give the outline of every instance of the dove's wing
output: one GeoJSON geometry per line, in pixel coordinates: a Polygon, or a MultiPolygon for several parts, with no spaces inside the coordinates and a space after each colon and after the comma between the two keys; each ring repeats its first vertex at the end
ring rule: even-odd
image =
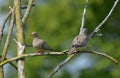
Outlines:
{"type": "Polygon", "coordinates": [[[81,35],[83,34],[76,36],[73,41],[72,43],[72,47],[84,47],[86,45],[87,41],[87,35],[81,35]]]}
{"type": "Polygon", "coordinates": [[[41,46],[44,50],[53,50],[44,40],[41,46]]]}

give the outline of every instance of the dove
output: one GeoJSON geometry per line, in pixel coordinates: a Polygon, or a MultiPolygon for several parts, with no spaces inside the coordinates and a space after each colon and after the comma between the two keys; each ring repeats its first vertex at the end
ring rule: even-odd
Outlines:
{"type": "Polygon", "coordinates": [[[71,46],[71,49],[67,52],[67,56],[68,56],[74,53],[78,48],[82,48],[86,46],[88,41],[87,30],[86,28],[83,28],[81,33],[74,38],[71,46]]]}
{"type": "Polygon", "coordinates": [[[38,36],[37,32],[32,32],[32,34],[34,38],[33,39],[33,43],[32,44],[34,48],[38,49],[39,52],[49,51],[53,51],[53,49],[49,46],[47,42],[46,42],[38,36]]]}

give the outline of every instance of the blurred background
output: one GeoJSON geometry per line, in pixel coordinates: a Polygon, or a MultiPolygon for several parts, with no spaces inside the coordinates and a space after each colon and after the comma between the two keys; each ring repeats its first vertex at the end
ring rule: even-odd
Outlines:
{"type": "MultiPolygon", "coordinates": [[[[79,29],[81,24],[81,19],[84,6],[85,2],[85,0],[34,0],[35,6],[33,7],[27,22],[24,27],[25,36],[26,44],[32,44],[32,39],[31,33],[34,31],[38,32],[39,36],[47,42],[51,47],[55,49],[55,51],[62,51],[66,49],[69,49],[72,41],[75,36],[79,33],[79,29]]],[[[120,63],[116,64],[104,57],[96,55],[84,53],[77,55],[56,74],[53,78],[120,78],[120,63]]],[[[107,21],[103,26],[99,32],[103,34],[103,36],[101,37],[97,37],[90,40],[86,48],[86,50],[94,50],[106,53],[112,56],[118,60],[119,62],[120,60],[120,25],[120,1],[110,17],[107,21]]],[[[26,58],[26,70],[27,78],[45,78],[53,69],[56,65],[63,61],[66,57],[66,56],[40,56],[36,57],[26,58]]],[[[85,27],[88,28],[88,34],[92,32],[95,27],[103,20],[108,13],[112,6],[115,0],[90,0],[88,6],[85,19],[85,27]]],[[[6,15],[9,11],[8,7],[13,5],[13,1],[9,0],[3,1],[5,0],[0,0],[0,27],[1,25],[3,20],[6,15]]],[[[17,78],[17,71],[10,65],[8,64],[4,66],[5,68],[5,78],[17,78]]],[[[15,28],[14,26],[14,30],[10,44],[9,50],[7,56],[9,58],[16,56],[16,45],[14,41],[13,40],[15,37],[15,28]]],[[[3,48],[6,38],[8,30],[10,20],[9,20],[6,25],[4,32],[4,37],[3,35],[2,41],[0,45],[0,55],[2,52],[3,48]]],[[[33,53],[36,51],[34,48],[28,47],[26,49],[26,53],[33,53]]],[[[20,0],[22,1],[22,5],[27,5],[28,1],[29,0],[20,0]]],[[[22,10],[23,14],[25,10],[22,10]]]]}

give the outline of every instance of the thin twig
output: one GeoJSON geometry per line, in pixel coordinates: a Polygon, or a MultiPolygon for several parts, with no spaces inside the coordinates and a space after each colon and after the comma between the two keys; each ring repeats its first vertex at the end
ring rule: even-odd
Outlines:
{"type": "Polygon", "coordinates": [[[3,31],[5,27],[5,25],[12,12],[11,13],[11,9],[3,20],[2,22],[2,26],[0,26],[0,42],[1,42],[3,35],[3,31]]]}
{"type": "MultiPolygon", "coordinates": [[[[5,27],[5,25],[12,12],[11,13],[11,9],[3,20],[2,23],[2,25],[0,27],[0,42],[1,42],[3,34],[3,31],[5,27]]],[[[27,7],[27,5],[23,5],[25,6],[21,6],[21,9],[26,9],[27,7]]],[[[32,4],[32,6],[35,6],[35,4],[32,4]]]]}
{"type": "Polygon", "coordinates": [[[9,28],[8,36],[7,37],[3,50],[1,61],[4,61],[6,57],[7,52],[11,38],[12,33],[14,24],[14,7],[13,9],[11,8],[10,8],[12,13],[11,20],[9,28]]]}
{"type": "MultiPolygon", "coordinates": [[[[4,46],[2,55],[1,60],[2,63],[4,61],[6,57],[7,51],[9,45],[11,33],[10,35],[11,31],[12,33],[12,28],[13,24],[12,26],[14,20],[13,16],[14,18],[13,14],[14,16],[13,10],[10,10],[10,11],[4,20],[2,25],[2,29],[0,33],[1,33],[1,39],[3,35],[3,30],[5,26],[5,24],[12,12],[11,22],[9,28],[9,32],[4,46]]],[[[0,70],[0,74],[1,78],[5,78],[4,77],[3,67],[1,65],[0,70]]],[[[0,41],[1,41],[1,40],[0,39],[0,41]]]]}
{"type": "Polygon", "coordinates": [[[64,66],[64,65],[70,61],[75,54],[73,54],[71,55],[64,60],[64,61],[57,65],[54,69],[46,78],[51,78],[54,74],[58,72],[58,70],[64,66]]]}
{"type": "Polygon", "coordinates": [[[25,13],[22,19],[22,23],[25,23],[30,13],[32,7],[33,1],[34,0],[29,0],[29,2],[25,13]]]}
{"type": "Polygon", "coordinates": [[[82,30],[84,27],[85,18],[86,10],[88,4],[88,0],[86,0],[86,3],[85,3],[83,12],[82,17],[81,25],[80,29],[80,33],[78,34],[81,34],[82,30]]]}
{"type": "Polygon", "coordinates": [[[27,44],[24,46],[29,47],[33,47],[33,45],[31,44],[27,44]]]}
{"type": "MultiPolygon", "coordinates": [[[[8,63],[15,68],[17,71],[17,65],[12,62],[8,63]]],[[[2,57],[0,54],[0,59],[2,57]]],[[[4,59],[7,60],[7,58],[4,59]]]]}
{"type": "Polygon", "coordinates": [[[17,71],[17,68],[18,70],[17,65],[12,62],[8,63],[15,68],[17,71]]]}
{"type": "Polygon", "coordinates": [[[119,0],[116,0],[114,3],[114,4],[108,14],[104,19],[94,30],[89,36],[89,39],[93,37],[100,29],[100,27],[104,26],[103,25],[111,15],[117,4],[119,0]]]}
{"type": "MultiPolygon", "coordinates": [[[[17,65],[12,62],[8,63],[15,68],[17,71],[17,65]]],[[[4,59],[7,60],[7,58],[4,59]]]]}
{"type": "MultiPolygon", "coordinates": [[[[29,6],[27,5],[23,5],[22,4],[21,9],[25,9],[29,6]]],[[[34,2],[32,5],[33,6],[35,6],[34,2]]]]}
{"type": "Polygon", "coordinates": [[[116,63],[118,63],[118,61],[114,58],[111,56],[107,54],[102,52],[92,51],[80,51],[80,53],[89,53],[96,54],[102,56],[103,56],[116,63]]]}

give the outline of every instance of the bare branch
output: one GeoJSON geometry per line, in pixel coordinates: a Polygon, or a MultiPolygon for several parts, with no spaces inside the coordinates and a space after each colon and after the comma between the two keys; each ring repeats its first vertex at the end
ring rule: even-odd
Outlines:
{"type": "Polygon", "coordinates": [[[2,22],[2,26],[0,28],[0,42],[1,42],[3,34],[3,31],[5,27],[5,25],[12,12],[11,13],[11,9],[3,20],[2,22]]]}
{"type": "Polygon", "coordinates": [[[34,0],[29,0],[29,2],[25,13],[22,19],[22,23],[25,23],[30,13],[32,7],[33,1],[34,0]]]}
{"type": "Polygon", "coordinates": [[[82,30],[84,27],[85,18],[86,10],[88,4],[88,0],[86,0],[86,2],[84,6],[84,10],[82,15],[82,19],[81,23],[80,32],[79,34],[81,34],[82,30]]]}
{"type": "Polygon", "coordinates": [[[102,56],[103,56],[116,63],[118,63],[118,61],[114,58],[111,56],[104,53],[99,52],[95,51],[88,51],[82,50],[84,51],[78,51],[76,52],[75,50],[74,54],[73,54],[68,57],[62,62],[56,66],[52,72],[48,75],[49,76],[45,78],[52,78],[52,76],[60,70],[66,63],[70,61],[75,54],[76,53],[89,53],[96,54],[102,56]]]}
{"type": "MultiPolygon", "coordinates": [[[[23,54],[22,55],[11,58],[8,59],[0,63],[0,66],[4,66],[3,65],[13,61],[25,58],[29,57],[40,56],[52,56],[61,55],[65,55],[67,51],[68,53],[68,50],[67,50],[65,50],[61,52],[49,52],[37,53],[23,54]]],[[[100,55],[105,57],[115,62],[116,63],[118,63],[118,61],[116,60],[111,56],[104,53],[99,52],[95,51],[91,51],[81,50],[76,50],[78,51],[73,53],[90,53],[100,55]]]]}
{"type": "Polygon", "coordinates": [[[29,47],[33,47],[33,45],[31,44],[27,44],[24,46],[29,47]]]}
{"type": "MultiPolygon", "coordinates": [[[[27,5],[23,5],[22,4],[21,9],[25,9],[29,6],[27,5]]],[[[32,5],[33,6],[35,6],[34,2],[32,5]]]]}
{"type": "Polygon", "coordinates": [[[38,53],[25,54],[22,54],[22,55],[11,58],[8,59],[0,63],[0,66],[4,66],[3,65],[12,61],[18,60],[21,59],[28,57],[41,56],[49,56],[54,55],[52,56],[56,55],[54,56],[59,55],[64,55],[66,51],[62,51],[64,52],[50,52],[38,53]]]}
{"type": "Polygon", "coordinates": [[[111,15],[117,4],[119,0],[116,0],[114,3],[114,4],[108,14],[104,19],[95,29],[89,36],[89,39],[93,37],[100,29],[101,26],[102,28],[102,26],[107,20],[111,15]]]}
{"type": "MultiPolygon", "coordinates": [[[[8,63],[15,68],[16,70],[17,68],[16,64],[13,63],[13,62],[8,63]]],[[[0,54],[0,59],[2,57],[0,54]]],[[[7,58],[4,59],[7,60],[7,58]]]]}
{"type": "MultiPolygon", "coordinates": [[[[21,18],[21,0],[14,0],[15,11],[16,19],[16,29],[17,33],[16,31],[16,36],[18,44],[16,45],[18,45],[17,49],[17,53],[18,57],[22,55],[25,51],[24,52],[25,48],[25,45],[24,47],[25,43],[24,34],[23,30],[23,26],[21,18]]],[[[24,59],[20,59],[17,61],[18,71],[18,78],[26,78],[25,67],[25,60],[24,59]]]]}
{"type": "Polygon", "coordinates": [[[1,61],[4,61],[6,57],[7,52],[11,38],[12,33],[14,24],[14,7],[13,9],[11,8],[10,8],[12,13],[11,22],[10,23],[8,35],[4,46],[2,56],[1,61]]]}
{"type": "Polygon", "coordinates": [[[81,54],[81,52],[84,53],[89,53],[96,54],[102,56],[103,56],[116,63],[118,63],[118,61],[114,58],[111,56],[101,52],[93,51],[79,51],[81,54]]]}
{"type": "MultiPolygon", "coordinates": [[[[7,52],[9,45],[11,35],[13,27],[14,19],[14,11],[11,9],[4,20],[0,31],[0,42],[3,35],[3,30],[5,26],[5,24],[10,16],[12,12],[11,22],[9,28],[9,32],[4,46],[2,55],[1,59],[1,63],[2,62],[5,60],[7,52]]],[[[3,67],[0,67],[0,74],[1,78],[4,78],[4,73],[3,75],[4,71],[3,73],[3,67]]]]}
{"type": "Polygon", "coordinates": [[[48,76],[48,77],[45,78],[52,78],[53,75],[59,71],[59,69],[63,67],[66,63],[70,61],[75,54],[73,54],[71,55],[64,60],[64,61],[57,65],[54,69],[48,76]]]}
{"type": "Polygon", "coordinates": [[[8,63],[15,68],[17,71],[17,68],[18,70],[17,65],[12,62],[8,63]]]}
{"type": "MultiPolygon", "coordinates": [[[[11,13],[11,9],[3,20],[2,23],[2,25],[0,27],[0,42],[1,42],[3,34],[3,31],[6,23],[12,12],[11,13]]],[[[22,5],[21,9],[26,9],[27,7],[27,5],[23,6],[22,5]]],[[[35,4],[32,4],[32,6],[35,6],[35,4]]]]}

